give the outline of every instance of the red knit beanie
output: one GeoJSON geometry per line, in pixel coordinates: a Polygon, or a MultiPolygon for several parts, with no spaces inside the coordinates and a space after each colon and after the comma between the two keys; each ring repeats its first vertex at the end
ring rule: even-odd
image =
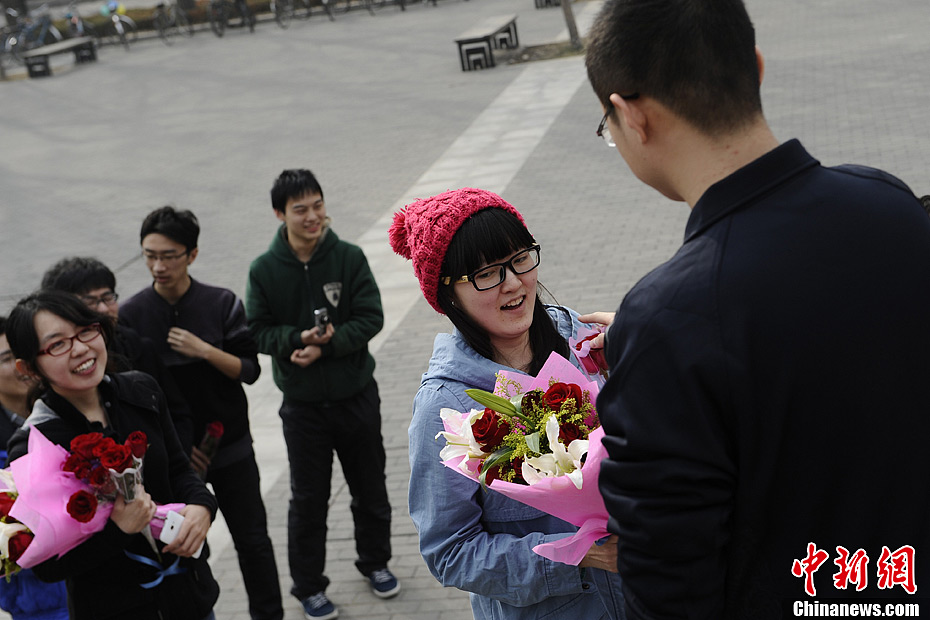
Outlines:
{"type": "Polygon", "coordinates": [[[525,225],[523,218],[515,208],[499,196],[489,191],[471,188],[464,188],[450,191],[425,199],[420,199],[394,214],[393,222],[389,229],[389,237],[392,249],[404,258],[411,260],[422,291],[426,299],[437,312],[444,314],[438,303],[437,295],[442,265],[449,245],[456,232],[467,219],[479,211],[489,208],[501,208],[513,214],[525,225]]]}

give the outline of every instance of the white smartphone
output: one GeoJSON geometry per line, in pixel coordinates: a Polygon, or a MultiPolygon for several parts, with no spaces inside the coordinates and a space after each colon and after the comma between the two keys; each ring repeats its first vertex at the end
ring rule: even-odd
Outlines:
{"type": "MultiPolygon", "coordinates": [[[[167,544],[169,544],[175,540],[181,528],[184,518],[182,515],[174,511],[168,511],[165,520],[164,526],[159,536],[159,540],[167,544]]],[[[192,557],[199,558],[203,548],[203,542],[200,547],[192,557]]]]}

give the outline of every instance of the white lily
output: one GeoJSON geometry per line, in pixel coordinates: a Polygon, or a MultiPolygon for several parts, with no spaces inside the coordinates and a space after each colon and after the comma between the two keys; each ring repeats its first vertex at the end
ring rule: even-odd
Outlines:
{"type": "Polygon", "coordinates": [[[576,487],[581,490],[583,479],[581,468],[581,461],[588,450],[588,440],[573,440],[567,448],[558,440],[559,432],[559,425],[554,415],[546,420],[546,433],[552,453],[536,457],[530,457],[525,459],[522,466],[522,476],[530,486],[545,478],[567,476],[576,487]]]}
{"type": "Polygon", "coordinates": [[[17,493],[15,482],[13,478],[12,473],[9,469],[0,469],[0,491],[4,491],[12,493],[17,493]]]}
{"type": "Polygon", "coordinates": [[[7,558],[9,557],[9,541],[18,532],[27,530],[27,527],[21,523],[4,523],[0,522],[0,557],[7,558]]]}
{"type": "Polygon", "coordinates": [[[446,446],[440,451],[440,458],[444,461],[460,456],[465,456],[461,464],[463,470],[468,472],[467,465],[468,460],[474,458],[481,458],[486,456],[480,444],[475,440],[472,430],[472,423],[483,414],[484,410],[473,410],[463,417],[461,412],[448,408],[443,408],[440,412],[441,417],[452,431],[441,431],[435,436],[436,440],[441,436],[445,438],[446,446]]]}

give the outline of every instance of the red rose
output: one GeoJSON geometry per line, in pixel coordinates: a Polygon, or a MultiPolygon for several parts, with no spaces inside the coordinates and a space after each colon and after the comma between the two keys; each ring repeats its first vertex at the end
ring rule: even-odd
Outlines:
{"type": "Polygon", "coordinates": [[[538,408],[542,400],[543,394],[542,390],[533,390],[524,394],[521,400],[521,411],[528,414],[536,408],[538,408]]]}
{"type": "Polygon", "coordinates": [[[84,479],[89,475],[91,467],[87,459],[79,454],[70,454],[62,465],[62,471],[74,473],[78,479],[84,479]]]}
{"type": "Polygon", "coordinates": [[[510,431],[510,424],[491,409],[486,408],[483,413],[472,425],[472,432],[475,439],[482,447],[486,452],[490,452],[497,448],[501,443],[503,439],[510,431]]]}
{"type": "Polygon", "coordinates": [[[206,433],[212,437],[218,439],[222,437],[224,433],[224,427],[221,421],[214,421],[207,424],[206,429],[206,433]]]}
{"type": "Polygon", "coordinates": [[[554,383],[546,392],[543,397],[543,401],[550,407],[555,410],[559,410],[566,399],[573,398],[577,409],[582,405],[582,392],[580,386],[574,384],[558,383],[554,383]]]}
{"type": "Polygon", "coordinates": [[[566,422],[560,425],[559,434],[559,440],[567,447],[572,441],[585,438],[579,426],[573,423],[566,422]]]}
{"type": "Polygon", "coordinates": [[[108,437],[103,439],[94,447],[93,454],[94,457],[99,459],[103,454],[111,449],[118,444],[111,438],[108,437]]]}
{"type": "Polygon", "coordinates": [[[87,483],[104,493],[109,492],[112,486],[112,482],[109,471],[104,467],[98,465],[91,470],[87,478],[87,483]]]}
{"type": "Polygon", "coordinates": [[[523,458],[517,458],[512,461],[511,465],[514,472],[514,476],[512,482],[516,484],[521,484],[525,485],[527,484],[525,480],[522,475],[522,470],[523,458]]]}
{"type": "Polygon", "coordinates": [[[94,517],[98,504],[96,496],[84,490],[80,490],[71,495],[67,504],[67,511],[72,518],[82,523],[87,523],[94,517]]]}
{"type": "Polygon", "coordinates": [[[133,463],[133,457],[130,448],[124,445],[115,444],[100,455],[100,462],[103,467],[114,470],[118,473],[122,473],[126,469],[132,467],[133,463]]]}
{"type": "Polygon", "coordinates": [[[17,561],[32,541],[34,536],[31,532],[21,531],[15,534],[9,539],[8,544],[9,560],[13,562],[17,561]]]}
{"type": "Polygon", "coordinates": [[[98,432],[81,434],[71,440],[70,449],[73,454],[77,454],[86,459],[92,458],[94,447],[103,439],[103,435],[98,432]]]}
{"type": "Polygon", "coordinates": [[[5,492],[0,492],[0,518],[5,518],[9,516],[9,512],[13,505],[15,500],[9,493],[5,492]]]}
{"type": "Polygon", "coordinates": [[[127,438],[125,445],[129,447],[133,456],[142,459],[147,449],[147,437],[143,431],[133,431],[127,438]]]}

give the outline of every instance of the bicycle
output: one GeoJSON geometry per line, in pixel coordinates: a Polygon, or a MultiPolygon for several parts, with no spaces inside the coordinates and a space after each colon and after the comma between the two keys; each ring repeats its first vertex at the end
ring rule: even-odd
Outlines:
{"type": "Polygon", "coordinates": [[[77,11],[77,0],[71,0],[65,17],[68,21],[68,27],[70,38],[76,38],[88,36],[98,39],[98,34],[96,28],[90,23],[84,20],[77,11]]]}
{"type": "Polygon", "coordinates": [[[177,34],[188,36],[193,36],[194,32],[193,26],[185,10],[176,2],[167,7],[165,2],[160,2],[155,8],[153,14],[153,24],[159,36],[166,45],[172,45],[172,37],[177,34]]]}
{"type": "Polygon", "coordinates": [[[21,56],[24,52],[41,46],[63,40],[62,35],[53,24],[48,11],[48,5],[44,4],[36,11],[38,18],[20,16],[13,8],[7,8],[7,12],[16,19],[16,26],[9,31],[3,43],[3,48],[6,54],[14,61],[21,64],[23,60],[21,56]]]}
{"type": "Polygon", "coordinates": [[[119,43],[128,51],[130,48],[130,43],[136,40],[137,36],[137,27],[134,21],[129,16],[125,15],[125,8],[123,4],[114,0],[112,0],[101,8],[101,13],[109,18],[109,22],[104,28],[104,35],[107,39],[109,43],[115,44],[119,43]]]}
{"type": "MultiPolygon", "coordinates": [[[[210,26],[217,37],[223,37],[233,10],[233,4],[228,0],[210,0],[207,11],[210,26]]],[[[254,32],[256,20],[245,0],[235,0],[235,7],[238,11],[241,17],[240,27],[248,25],[250,32],[254,32]]]]}
{"type": "Polygon", "coordinates": [[[274,15],[276,23],[283,29],[287,28],[291,18],[295,16],[295,9],[293,0],[271,0],[269,8],[274,15]]]}
{"type": "MultiPolygon", "coordinates": [[[[383,6],[386,0],[358,0],[356,7],[365,7],[371,15],[375,15],[374,8],[383,6]]],[[[349,11],[352,4],[352,0],[331,0],[333,3],[333,11],[340,13],[345,13],[349,11]]]]}

